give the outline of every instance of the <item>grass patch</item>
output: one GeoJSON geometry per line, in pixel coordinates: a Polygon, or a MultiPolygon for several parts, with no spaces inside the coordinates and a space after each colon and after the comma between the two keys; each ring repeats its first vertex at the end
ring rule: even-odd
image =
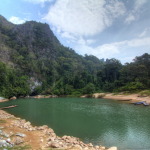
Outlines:
{"type": "Polygon", "coordinates": [[[150,90],[144,90],[145,91],[141,91],[139,94],[139,96],[144,96],[142,97],[146,96],[150,96],[150,90]]]}
{"type": "Polygon", "coordinates": [[[9,147],[4,147],[0,148],[0,150],[6,149],[9,150],[28,150],[32,149],[31,146],[27,145],[23,146],[19,146],[9,147]]]}
{"type": "Polygon", "coordinates": [[[118,95],[119,94],[124,95],[137,94],[142,97],[150,96],[150,90],[135,90],[133,91],[126,91],[120,92],[116,91],[115,90],[114,95],[118,95]]]}
{"type": "Polygon", "coordinates": [[[7,122],[4,120],[0,120],[0,124],[3,124],[7,122]]]}

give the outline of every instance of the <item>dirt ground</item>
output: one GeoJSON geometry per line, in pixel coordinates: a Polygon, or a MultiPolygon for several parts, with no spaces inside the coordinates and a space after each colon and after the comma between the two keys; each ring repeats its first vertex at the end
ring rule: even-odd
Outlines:
{"type": "Polygon", "coordinates": [[[14,121],[16,120],[16,121],[20,119],[21,118],[16,118],[12,115],[7,114],[7,113],[2,110],[0,110],[0,127],[3,131],[4,132],[8,135],[10,136],[6,138],[8,138],[12,139],[12,142],[14,138],[17,133],[20,133],[25,135],[25,137],[22,137],[23,143],[17,145],[21,146],[28,145],[29,145],[30,149],[39,149],[43,148],[46,144],[46,142],[44,142],[46,138],[44,133],[40,131],[29,131],[23,128],[19,128],[18,126],[14,125],[14,121]],[[6,116],[8,117],[5,117],[6,116]]]}
{"type": "Polygon", "coordinates": [[[124,95],[126,94],[119,94],[107,93],[109,94],[103,93],[97,93],[93,94],[93,97],[96,98],[100,98],[101,97],[105,99],[119,100],[122,101],[129,101],[129,103],[132,103],[142,101],[146,101],[149,105],[150,103],[150,96],[140,96],[137,94],[132,94],[126,95],[128,94],[124,95]]]}

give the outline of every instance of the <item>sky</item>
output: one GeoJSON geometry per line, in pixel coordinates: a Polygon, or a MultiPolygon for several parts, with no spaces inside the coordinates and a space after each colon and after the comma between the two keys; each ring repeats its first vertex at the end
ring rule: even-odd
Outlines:
{"type": "Polygon", "coordinates": [[[83,55],[87,54],[96,56],[100,59],[113,58],[119,59],[123,63],[130,62],[137,56],[139,56],[145,53],[150,53],[150,0],[0,0],[0,14],[6,18],[6,19],[15,24],[21,24],[27,21],[33,20],[39,22],[47,23],[56,36],[63,45],[71,48],[75,50],[78,54],[83,55]]]}

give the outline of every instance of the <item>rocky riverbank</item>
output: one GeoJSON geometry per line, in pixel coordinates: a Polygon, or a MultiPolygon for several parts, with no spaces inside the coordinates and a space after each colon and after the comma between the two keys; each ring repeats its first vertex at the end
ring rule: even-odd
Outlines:
{"type": "Polygon", "coordinates": [[[31,123],[25,120],[16,117],[2,110],[0,110],[0,147],[2,147],[6,149],[9,147],[16,148],[31,149],[35,150],[40,149],[50,149],[50,148],[54,149],[58,149],[81,150],[117,150],[117,148],[115,147],[107,148],[103,146],[93,146],[91,143],[87,144],[84,143],[78,138],[70,136],[66,136],[66,135],[62,137],[57,136],[53,130],[47,126],[46,125],[37,127],[38,126],[32,126],[31,123]]]}
{"type": "MultiPolygon", "coordinates": [[[[57,98],[59,96],[55,95],[34,95],[36,96],[32,96],[20,97],[21,98],[57,98]]],[[[8,99],[1,97],[0,98],[0,102],[4,102],[17,99],[18,98],[14,96],[8,99]]]]}

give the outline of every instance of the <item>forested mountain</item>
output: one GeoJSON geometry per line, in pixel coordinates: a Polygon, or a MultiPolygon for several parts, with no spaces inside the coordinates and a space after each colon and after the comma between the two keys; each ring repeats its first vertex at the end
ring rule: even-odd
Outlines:
{"type": "Polygon", "coordinates": [[[133,90],[138,89],[150,88],[150,55],[148,54],[135,58],[134,62],[122,65],[119,60],[113,59],[101,60],[94,56],[90,55],[85,55],[84,57],[78,54],[73,50],[62,45],[55,36],[47,24],[40,23],[33,21],[29,21],[23,24],[19,25],[15,25],[9,22],[2,16],[0,16],[0,96],[10,97],[15,95],[16,96],[23,96],[31,94],[46,94],[69,95],[75,95],[95,92],[96,91],[103,91],[124,90],[128,90],[129,87],[133,87],[133,90]]]}

